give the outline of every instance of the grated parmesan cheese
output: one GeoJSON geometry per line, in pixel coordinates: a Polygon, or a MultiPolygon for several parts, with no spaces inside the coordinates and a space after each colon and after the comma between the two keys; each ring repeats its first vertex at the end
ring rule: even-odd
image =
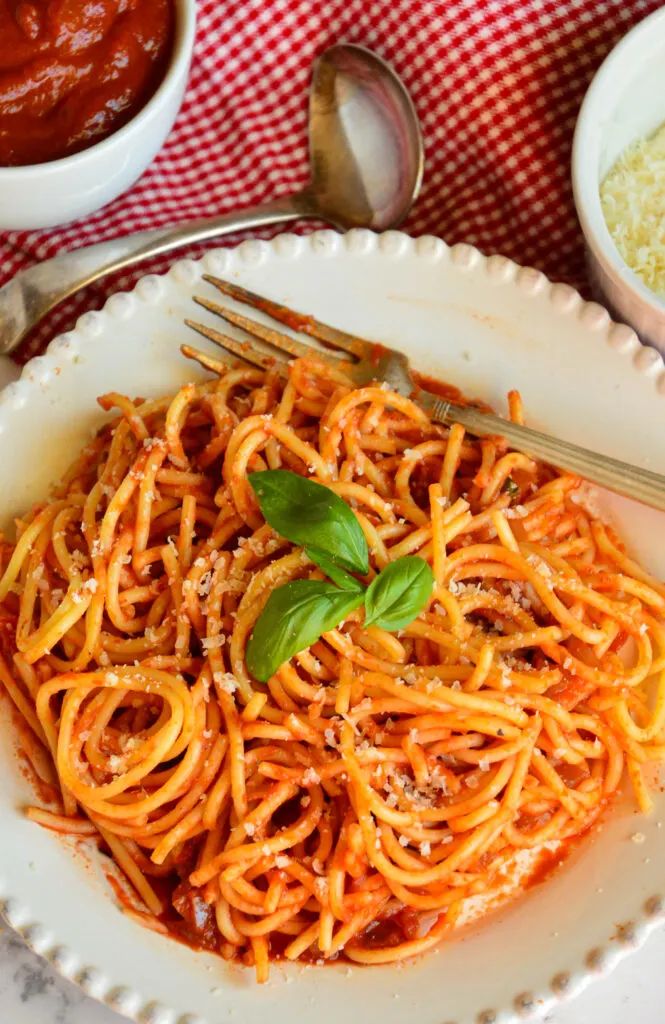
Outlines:
{"type": "Polygon", "coordinates": [[[233,674],[226,672],[213,672],[213,678],[214,682],[220,689],[229,694],[233,694],[238,687],[238,682],[233,674]]]}
{"type": "Polygon", "coordinates": [[[601,204],[607,225],[619,252],[631,269],[655,292],[665,295],[665,125],[650,138],[637,140],[623,152],[605,177],[600,190],[601,204]]]}

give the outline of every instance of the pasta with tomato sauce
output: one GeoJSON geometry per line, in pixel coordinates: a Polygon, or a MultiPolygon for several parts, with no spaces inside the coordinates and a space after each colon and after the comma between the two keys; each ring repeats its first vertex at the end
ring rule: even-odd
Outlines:
{"type": "MultiPolygon", "coordinates": [[[[322,361],[296,359],[287,378],[239,365],[163,399],[133,400],[113,392],[98,401],[116,414],[86,446],[51,496],[18,521],[16,541],[2,540],[0,679],[31,735],[26,750],[42,778],[57,787],[57,805],[26,809],[32,820],[61,833],[94,837],[127,878],[135,895],[129,913],[139,921],[255,967],[259,982],[267,978],[271,958],[385,964],[430,949],[462,921],[469,897],[492,895],[521,854],[581,836],[596,822],[627,772],[641,811],[651,808],[644,767],[665,755],[665,588],[631,559],[611,529],[575,501],[579,479],[507,449],[501,437],[479,440],[432,423],[416,404],[379,385],[361,388],[322,361]],[[327,487],[351,508],[370,552],[364,587],[400,557],[417,556],[429,565],[434,583],[421,611],[399,631],[364,624],[366,611],[358,606],[260,682],[248,671],[246,646],[271,594],[289,582],[326,579],[324,569],[265,522],[247,475],[280,468],[327,487]]],[[[510,415],[522,421],[521,399],[510,394],[510,415]]]]}

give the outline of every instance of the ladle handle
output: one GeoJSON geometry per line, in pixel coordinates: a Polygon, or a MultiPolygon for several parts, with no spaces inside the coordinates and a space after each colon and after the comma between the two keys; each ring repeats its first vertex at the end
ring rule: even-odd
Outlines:
{"type": "Polygon", "coordinates": [[[20,272],[0,290],[0,353],[9,354],[29,331],[57,304],[80,289],[107,275],[147,259],[186,245],[202,242],[233,233],[316,215],[308,205],[306,196],[296,195],[276,199],[239,212],[191,222],[179,227],[147,230],[113,240],[84,247],[59,255],[20,272]]]}

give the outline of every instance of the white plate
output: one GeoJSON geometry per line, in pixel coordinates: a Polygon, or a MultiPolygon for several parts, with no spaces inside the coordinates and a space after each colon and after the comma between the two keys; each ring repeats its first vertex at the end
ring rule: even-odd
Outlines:
{"type": "MultiPolygon", "coordinates": [[[[632,330],[612,324],[602,307],[583,303],[575,291],[496,256],[488,259],[464,244],[450,249],[437,239],[354,231],[345,236],[323,231],[303,239],[290,235],[209,253],[202,262],[181,261],[164,277],[145,277],[132,294],[114,295],[102,312],[85,314],[74,331],[58,339],[0,397],[0,520],[4,521],[43,495],[103,416],[94,397],[111,389],[148,396],[174,389],[192,377],[192,365],[179,354],[179,342],[194,340],[181,323],[186,316],[207,317],[191,300],[192,292],[214,294],[199,278],[205,270],[228,277],[340,327],[403,349],[416,365],[504,408],[503,396],[510,387],[520,388],[533,423],[569,439],[665,473],[665,375],[659,354],[640,346],[632,330]]],[[[416,1020],[421,1024],[496,1024],[542,1011],[612,966],[662,918],[665,905],[665,797],[657,793],[655,813],[643,819],[629,806],[616,808],[610,820],[583,845],[580,853],[550,880],[495,917],[404,968],[274,968],[268,985],[257,987],[252,974],[139,928],[118,911],[98,870],[86,870],[64,842],[22,818],[18,806],[32,794],[14,767],[12,733],[5,713],[0,729],[3,786],[0,790],[0,906],[33,947],[92,995],[145,1024],[266,1024],[294,1024],[316,1015],[318,1024],[361,1024],[370,1012],[384,1024],[416,1020]],[[641,844],[630,840],[638,830],[646,837],[641,844]]],[[[610,498],[610,509],[638,557],[665,577],[664,517],[626,501],[610,498]]]]}

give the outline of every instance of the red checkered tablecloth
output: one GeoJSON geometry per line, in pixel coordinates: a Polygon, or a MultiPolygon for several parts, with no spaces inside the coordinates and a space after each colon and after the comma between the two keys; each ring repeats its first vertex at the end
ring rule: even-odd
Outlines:
{"type": "MultiPolygon", "coordinates": [[[[662,5],[658,0],[200,0],[195,55],[186,99],[174,129],[154,163],[130,191],[92,217],[52,231],[0,234],[0,285],[23,267],[70,248],[126,233],[234,210],[301,187],[307,176],[307,92],[312,61],[325,48],[339,41],[363,43],[391,62],[411,92],[422,124],[426,145],[426,171],[422,193],[404,227],[413,234],[434,233],[449,242],[468,241],[487,253],[500,252],[578,286],[584,285],[583,251],[571,196],[569,160],[575,118],[587,84],[608,51],[631,26],[662,5]]],[[[110,281],[62,306],[25,347],[32,353],[57,332],[68,328],[83,309],[99,306],[110,291],[129,286],[140,273],[165,267],[163,262],[110,281]]]]}

